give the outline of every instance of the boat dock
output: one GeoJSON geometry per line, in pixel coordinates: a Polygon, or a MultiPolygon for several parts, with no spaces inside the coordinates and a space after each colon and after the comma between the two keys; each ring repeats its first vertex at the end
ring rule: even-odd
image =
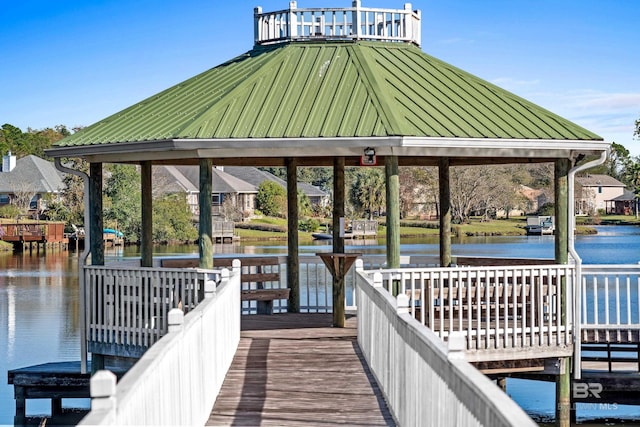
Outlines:
{"type": "Polygon", "coordinates": [[[207,423],[214,426],[247,425],[269,425],[290,426],[326,424],[335,425],[345,425],[391,426],[395,424],[377,384],[369,371],[356,343],[357,333],[355,316],[347,317],[346,328],[332,328],[332,314],[291,314],[243,316],[241,323],[241,337],[238,349],[207,423]]]}
{"type": "Polygon", "coordinates": [[[0,224],[1,231],[0,234],[0,240],[7,242],[12,243],[16,252],[20,252],[26,249],[32,251],[35,245],[36,250],[44,249],[48,246],[60,246],[67,247],[69,241],[64,232],[64,222],[31,222],[29,223],[6,223],[0,224]]]}

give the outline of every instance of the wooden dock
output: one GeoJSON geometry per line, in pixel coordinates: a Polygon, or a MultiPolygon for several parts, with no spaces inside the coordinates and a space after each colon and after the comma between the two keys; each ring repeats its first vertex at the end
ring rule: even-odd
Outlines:
{"type": "Polygon", "coordinates": [[[332,328],[332,314],[276,314],[243,316],[241,339],[239,347],[207,424],[216,426],[247,425],[341,425],[391,426],[395,424],[379,389],[375,381],[367,368],[357,344],[356,317],[348,317],[345,328],[332,328]]]}

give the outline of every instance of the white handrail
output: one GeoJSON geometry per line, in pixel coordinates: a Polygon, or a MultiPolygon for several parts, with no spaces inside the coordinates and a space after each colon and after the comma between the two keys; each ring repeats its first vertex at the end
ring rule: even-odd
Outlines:
{"type": "Polygon", "coordinates": [[[398,425],[408,426],[429,425],[464,427],[471,426],[536,426],[526,413],[490,380],[467,362],[464,358],[464,338],[452,336],[448,350],[440,338],[429,329],[417,322],[402,304],[403,294],[399,295],[398,302],[382,287],[382,275],[377,272],[372,275],[363,273],[360,269],[357,275],[358,309],[358,343],[369,368],[373,374],[398,425]]]}
{"type": "Polygon", "coordinates": [[[179,309],[172,310],[168,333],[151,348],[142,357],[126,374],[115,387],[115,377],[99,372],[91,380],[92,410],[79,425],[204,425],[214,404],[237,348],[240,338],[240,276],[239,271],[222,270],[220,281],[216,289],[210,281],[205,287],[205,299],[184,317],[179,309]]]}
{"type": "Polygon", "coordinates": [[[407,3],[403,9],[364,8],[360,4],[360,0],[355,0],[350,8],[297,8],[296,1],[291,1],[289,9],[280,10],[271,12],[263,12],[261,7],[254,8],[254,37],[256,46],[290,41],[309,40],[365,40],[412,43],[420,46],[421,40],[421,16],[420,11],[412,11],[411,4],[407,3]]]}
{"type": "Polygon", "coordinates": [[[572,348],[571,326],[573,321],[572,311],[568,311],[565,316],[561,311],[561,286],[565,285],[568,293],[567,299],[571,302],[574,277],[574,266],[546,264],[542,265],[392,269],[362,272],[371,278],[373,274],[381,274],[383,287],[392,295],[404,294],[410,296],[410,313],[445,341],[454,332],[461,332],[467,340],[468,358],[474,352],[480,360],[489,352],[502,353],[515,349],[533,349],[537,347],[557,348],[562,351],[572,348]]]}

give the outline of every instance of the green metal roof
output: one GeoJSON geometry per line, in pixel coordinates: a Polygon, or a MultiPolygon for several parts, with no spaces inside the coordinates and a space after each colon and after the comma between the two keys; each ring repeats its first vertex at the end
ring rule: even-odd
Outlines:
{"type": "Polygon", "coordinates": [[[181,139],[314,138],[351,138],[403,136],[412,137],[567,140],[603,140],[599,136],[528,101],[431,56],[410,44],[372,42],[326,42],[297,42],[267,47],[258,47],[228,62],[200,74],[90,126],[60,141],[58,147],[82,146],[140,141],[156,141],[181,139]]]}

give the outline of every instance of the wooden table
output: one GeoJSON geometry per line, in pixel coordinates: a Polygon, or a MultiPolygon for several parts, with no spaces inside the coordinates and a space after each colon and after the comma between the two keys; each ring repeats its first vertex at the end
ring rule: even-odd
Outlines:
{"type": "Polygon", "coordinates": [[[342,328],[345,324],[345,294],[344,279],[346,274],[355,261],[362,253],[317,253],[316,255],[320,257],[331,274],[333,278],[333,326],[342,328]]]}

